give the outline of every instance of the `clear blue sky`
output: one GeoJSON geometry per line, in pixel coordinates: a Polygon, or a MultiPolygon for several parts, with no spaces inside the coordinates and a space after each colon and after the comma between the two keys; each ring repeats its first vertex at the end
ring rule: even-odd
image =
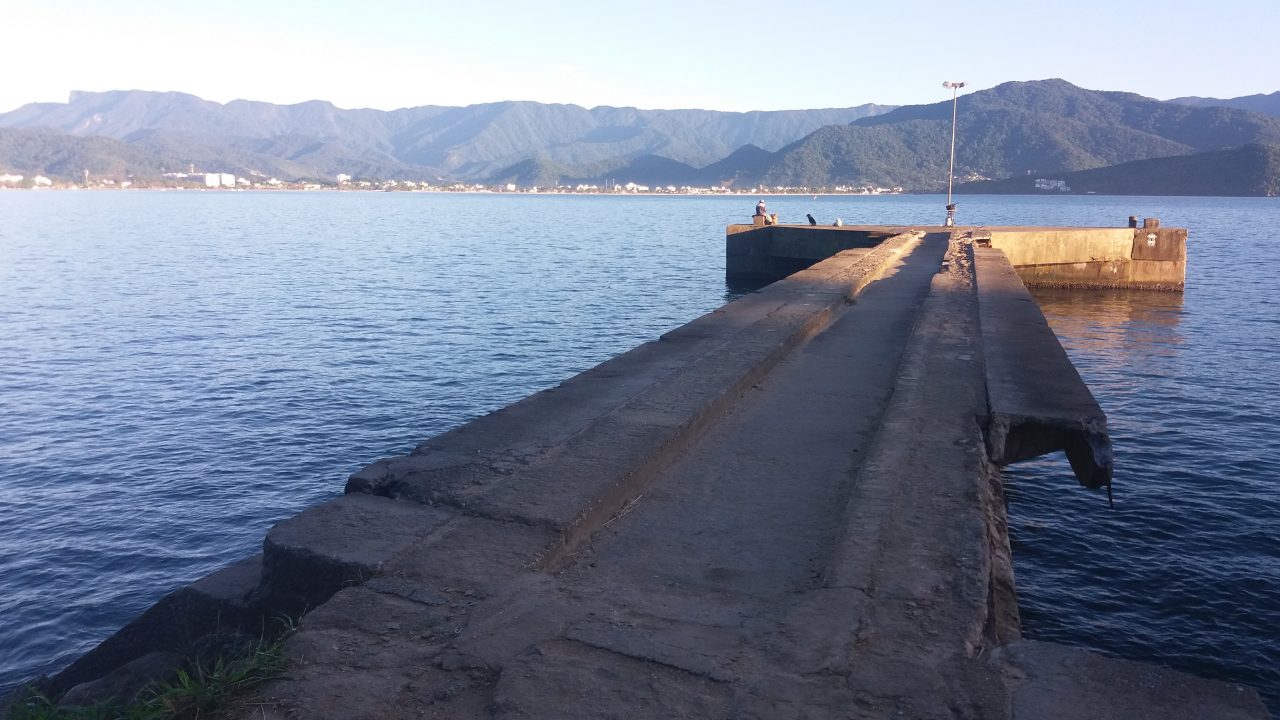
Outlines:
{"type": "Polygon", "coordinates": [[[1162,99],[1185,95],[1228,97],[1280,90],[1280,63],[1271,37],[1280,26],[1280,0],[1062,0],[1045,2],[793,0],[789,2],[671,0],[521,2],[449,0],[329,1],[219,0],[192,2],[125,0],[0,0],[5,65],[0,87],[0,112],[34,101],[65,101],[70,90],[179,90],[222,102],[240,98],[287,103],[323,98],[343,107],[391,108],[429,104],[452,105],[515,99],[595,105],[734,110],[841,107],[865,103],[914,104],[947,99],[942,80],[964,80],[975,90],[1008,81],[1060,77],[1086,88],[1130,91],[1162,99]]]}

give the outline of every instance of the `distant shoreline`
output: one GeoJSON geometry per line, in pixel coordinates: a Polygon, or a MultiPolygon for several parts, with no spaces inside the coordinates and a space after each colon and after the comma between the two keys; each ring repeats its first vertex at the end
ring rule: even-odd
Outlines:
{"type": "MultiPolygon", "coordinates": [[[[312,188],[196,188],[174,187],[136,187],[124,188],[71,186],[19,187],[0,186],[0,192],[81,192],[136,193],[140,192],[161,193],[173,192],[222,193],[362,193],[462,195],[540,196],[620,197],[802,197],[867,197],[945,195],[943,191],[913,191],[870,193],[838,192],[804,192],[764,190],[709,192],[600,192],[558,191],[546,192],[493,190],[409,189],[386,190],[378,188],[342,188],[327,186],[312,188]]],[[[1277,198],[1273,195],[1180,194],[1077,192],[1054,193],[1030,192],[985,192],[956,192],[957,198],[1002,196],[1011,197],[1209,197],[1277,198]]]]}
{"type": "Polygon", "coordinates": [[[327,186],[312,188],[295,187],[285,188],[198,188],[176,187],[133,187],[125,188],[73,186],[21,187],[0,187],[0,191],[65,192],[173,192],[248,193],[345,193],[498,195],[509,196],[555,196],[560,195],[614,197],[728,197],[777,196],[850,197],[871,197],[937,194],[942,193],[890,192],[877,193],[833,192],[803,192],[763,190],[710,192],[603,192],[565,191],[520,191],[461,189],[401,189],[389,190],[378,188],[343,188],[327,186]]]}

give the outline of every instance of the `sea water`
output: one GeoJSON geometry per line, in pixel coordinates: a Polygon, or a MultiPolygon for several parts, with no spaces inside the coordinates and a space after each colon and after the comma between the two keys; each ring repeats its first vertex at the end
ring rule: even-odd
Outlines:
{"type": "MultiPolygon", "coordinates": [[[[724,283],[724,225],[748,220],[757,197],[626,197],[400,193],[0,192],[0,690],[66,665],[171,590],[257,550],[270,524],[340,493],[346,475],[377,458],[406,452],[419,441],[548,386],[718,307],[734,294],[724,283]]],[[[1015,568],[1026,637],[1078,645],[1261,687],[1274,705],[1280,697],[1280,320],[1274,269],[1280,199],[961,196],[960,223],[1119,226],[1132,214],[1191,230],[1186,294],[1037,292],[1046,315],[1109,416],[1116,447],[1116,507],[1076,486],[1063,459],[1053,458],[1006,469],[1015,568]]],[[[938,196],[765,196],[784,223],[811,213],[825,224],[937,224],[945,201],[938,196]]]]}

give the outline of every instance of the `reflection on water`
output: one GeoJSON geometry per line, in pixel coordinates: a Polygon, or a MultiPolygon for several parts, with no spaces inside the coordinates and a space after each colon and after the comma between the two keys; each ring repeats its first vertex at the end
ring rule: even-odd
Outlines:
{"type": "Polygon", "coordinates": [[[1089,322],[1114,328],[1144,331],[1150,326],[1177,328],[1183,311],[1184,299],[1183,293],[1116,290],[1091,290],[1086,292],[1056,288],[1034,288],[1030,291],[1048,318],[1052,315],[1054,325],[1073,337],[1076,323],[1089,322]]]}
{"type": "Polygon", "coordinates": [[[728,303],[738,299],[746,295],[759,290],[771,284],[771,281],[765,281],[736,278],[732,278],[725,281],[725,290],[724,294],[725,302],[728,303]]]}
{"type": "Polygon", "coordinates": [[[1123,359],[1134,360],[1133,353],[1172,353],[1184,342],[1178,330],[1183,314],[1184,299],[1182,293],[1116,290],[1082,291],[1054,288],[1039,288],[1030,290],[1057,334],[1066,337],[1073,348],[1090,353],[1119,353],[1123,359]]]}

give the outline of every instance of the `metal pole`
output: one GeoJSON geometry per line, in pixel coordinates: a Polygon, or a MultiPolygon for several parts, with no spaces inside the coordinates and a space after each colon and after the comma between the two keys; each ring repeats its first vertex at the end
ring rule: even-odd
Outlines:
{"type": "Polygon", "coordinates": [[[949,171],[948,176],[948,189],[947,202],[948,208],[952,203],[952,186],[954,173],[955,142],[957,119],[958,89],[958,85],[953,85],[953,118],[950,149],[949,171]]]}
{"type": "Polygon", "coordinates": [[[956,207],[952,200],[952,191],[954,171],[955,144],[957,124],[957,100],[958,90],[965,86],[965,82],[958,82],[944,81],[943,86],[953,90],[953,115],[949,162],[948,169],[948,182],[946,214],[945,226],[949,227],[954,226],[954,218],[956,207]]]}

